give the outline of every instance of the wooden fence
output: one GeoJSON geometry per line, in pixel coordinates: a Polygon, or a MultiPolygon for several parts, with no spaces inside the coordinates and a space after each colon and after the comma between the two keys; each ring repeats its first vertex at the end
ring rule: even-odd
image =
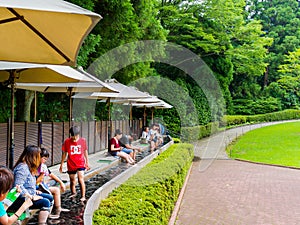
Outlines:
{"type": "MultiPolygon", "coordinates": [[[[41,146],[47,148],[50,152],[50,157],[46,165],[51,166],[60,163],[61,157],[61,147],[63,142],[69,135],[69,122],[15,122],[14,141],[15,145],[14,150],[14,163],[16,162],[26,145],[31,144],[41,146]]],[[[81,128],[81,136],[87,140],[89,154],[93,154],[102,150],[107,149],[109,139],[116,129],[120,129],[125,135],[131,132],[135,134],[139,137],[142,131],[142,120],[136,120],[131,121],[125,120],[121,120],[119,121],[97,121],[79,122],[81,123],[74,122],[74,125],[79,125],[81,128]]],[[[9,144],[10,141],[9,122],[7,123],[0,123],[0,165],[8,166],[9,144]]]]}

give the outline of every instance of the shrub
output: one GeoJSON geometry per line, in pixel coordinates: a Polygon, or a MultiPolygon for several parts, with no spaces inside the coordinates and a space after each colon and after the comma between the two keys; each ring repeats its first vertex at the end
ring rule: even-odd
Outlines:
{"type": "Polygon", "coordinates": [[[190,167],[194,154],[192,145],[188,144],[174,144],[156,158],[109,195],[109,197],[102,201],[98,210],[95,211],[92,224],[168,224],[169,218],[173,210],[175,202],[176,202],[181,188],[185,179],[187,172],[190,167]]]}
{"type": "Polygon", "coordinates": [[[207,125],[203,125],[191,127],[184,127],[180,130],[182,131],[181,140],[184,142],[190,142],[198,140],[202,138],[207,137],[219,131],[219,124],[218,122],[214,122],[212,123],[208,123],[207,125]]]}

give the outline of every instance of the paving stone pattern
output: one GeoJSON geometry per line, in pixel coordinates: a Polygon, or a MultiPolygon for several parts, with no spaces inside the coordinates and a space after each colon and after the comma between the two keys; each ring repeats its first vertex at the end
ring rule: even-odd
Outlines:
{"type": "MultiPolygon", "coordinates": [[[[192,166],[191,171],[177,215],[175,225],[262,225],[295,225],[300,224],[300,170],[245,162],[229,159],[225,157],[223,150],[216,150],[221,154],[214,159],[199,159],[203,153],[203,149],[207,151],[207,140],[202,142],[204,143],[199,142],[195,151],[196,159],[192,166]],[[207,160],[207,164],[202,162],[207,160]]],[[[229,130],[222,134],[220,140],[232,139],[249,130],[261,127],[262,125],[256,125],[256,127],[246,127],[229,130]]],[[[219,144],[221,149],[225,145],[219,144]]],[[[274,123],[262,124],[264,125],[270,125],[274,123]]]]}

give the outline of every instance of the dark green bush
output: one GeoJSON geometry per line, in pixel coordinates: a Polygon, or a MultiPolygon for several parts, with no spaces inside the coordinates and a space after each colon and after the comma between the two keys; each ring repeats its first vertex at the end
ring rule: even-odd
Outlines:
{"type": "Polygon", "coordinates": [[[169,218],[170,217],[189,168],[194,156],[193,146],[189,144],[174,144],[165,151],[118,188],[113,191],[106,199],[101,202],[99,209],[95,211],[93,218],[93,224],[127,224],[168,224],[169,218]]]}
{"type": "Polygon", "coordinates": [[[281,101],[276,98],[270,97],[266,98],[263,98],[254,100],[248,99],[237,99],[233,100],[232,105],[232,109],[235,115],[249,115],[262,114],[274,112],[280,110],[281,110],[280,102],[281,101]]]}

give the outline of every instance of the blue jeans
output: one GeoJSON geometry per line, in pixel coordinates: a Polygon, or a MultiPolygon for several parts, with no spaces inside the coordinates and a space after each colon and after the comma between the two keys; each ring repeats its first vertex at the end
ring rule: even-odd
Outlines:
{"type": "MultiPolygon", "coordinates": [[[[32,209],[39,209],[43,211],[49,211],[50,213],[50,207],[52,206],[53,202],[53,196],[49,194],[43,193],[38,195],[43,197],[44,198],[36,201],[33,201],[33,205],[29,208],[32,209]]],[[[21,206],[25,201],[25,197],[24,197],[20,195],[7,210],[7,212],[16,212],[21,206]]]]}
{"type": "Polygon", "coordinates": [[[36,201],[33,201],[33,205],[29,208],[32,209],[38,209],[46,211],[49,211],[50,213],[50,208],[53,204],[54,200],[52,195],[50,194],[44,193],[40,193],[42,194],[38,194],[38,196],[42,196],[44,198],[36,201]]]}

